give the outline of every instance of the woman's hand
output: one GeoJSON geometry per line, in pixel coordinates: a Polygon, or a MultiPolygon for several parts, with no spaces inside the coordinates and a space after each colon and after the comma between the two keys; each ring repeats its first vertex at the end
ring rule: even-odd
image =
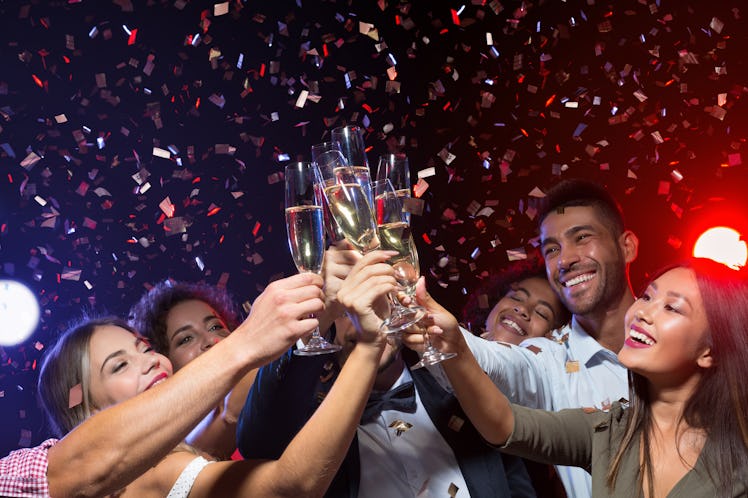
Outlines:
{"type": "Polygon", "coordinates": [[[379,330],[383,320],[389,314],[389,308],[386,297],[388,293],[395,292],[397,286],[393,268],[385,262],[397,253],[377,250],[369,253],[362,257],[353,267],[350,273],[342,283],[337,295],[337,300],[345,307],[346,313],[353,323],[359,336],[359,342],[378,342],[384,340],[379,330]]]}
{"type": "Polygon", "coordinates": [[[402,336],[402,341],[405,346],[416,351],[422,351],[424,340],[423,334],[428,333],[433,345],[439,350],[446,353],[455,353],[459,354],[467,350],[467,345],[460,330],[458,322],[454,316],[431,297],[426,290],[424,277],[421,277],[417,283],[415,296],[416,302],[427,310],[427,315],[418,323],[405,330],[402,336]]]}

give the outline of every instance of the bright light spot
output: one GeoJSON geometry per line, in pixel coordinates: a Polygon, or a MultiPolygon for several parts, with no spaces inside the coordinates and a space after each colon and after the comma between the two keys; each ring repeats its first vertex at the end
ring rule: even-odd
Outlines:
{"type": "Polygon", "coordinates": [[[734,269],[745,266],[748,255],[748,247],[745,241],[740,240],[740,233],[731,228],[725,227],[714,227],[707,230],[700,235],[694,246],[693,255],[696,257],[701,257],[708,258],[726,265],[734,269]]]}
{"type": "Polygon", "coordinates": [[[13,346],[23,342],[29,338],[37,328],[40,314],[39,306],[36,298],[29,288],[19,282],[11,280],[0,280],[0,322],[2,326],[0,330],[0,346],[13,346]]]}

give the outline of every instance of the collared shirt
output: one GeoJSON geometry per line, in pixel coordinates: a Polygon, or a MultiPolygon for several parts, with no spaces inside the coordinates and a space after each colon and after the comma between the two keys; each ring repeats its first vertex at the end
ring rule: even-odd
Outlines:
{"type": "Polygon", "coordinates": [[[47,478],[48,460],[48,450],[57,443],[58,439],[48,439],[36,447],[20,449],[12,452],[7,456],[0,459],[0,496],[18,498],[49,498],[49,486],[47,478]]]}
{"type": "MultiPolygon", "coordinates": [[[[449,496],[450,489],[457,489],[456,497],[470,497],[469,492],[454,453],[432,422],[421,401],[416,388],[417,411],[411,414],[392,410],[384,410],[374,422],[359,426],[358,435],[361,469],[360,475],[359,498],[388,497],[422,497],[449,496]]],[[[405,368],[392,389],[412,379],[410,372],[405,368]]]]}
{"type": "MultiPolygon", "coordinates": [[[[463,330],[467,343],[481,367],[512,402],[525,406],[556,411],[567,408],[593,407],[603,410],[609,409],[612,403],[622,398],[628,398],[628,381],[627,370],[618,360],[616,354],[605,348],[583,330],[574,318],[571,323],[557,332],[556,337],[564,339],[557,342],[542,338],[528,339],[519,346],[487,341],[463,330]]],[[[589,473],[579,468],[556,466],[558,473],[570,498],[582,498],[591,496],[591,479],[589,473]]]]}

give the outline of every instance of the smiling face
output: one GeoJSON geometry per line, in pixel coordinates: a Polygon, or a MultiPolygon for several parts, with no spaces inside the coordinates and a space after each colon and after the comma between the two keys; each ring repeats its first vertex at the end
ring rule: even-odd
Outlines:
{"type": "Polygon", "coordinates": [[[564,208],[562,212],[551,212],[543,221],[540,229],[542,249],[546,264],[547,275],[551,285],[566,307],[573,313],[581,316],[610,309],[620,303],[628,288],[626,273],[626,265],[635,257],[636,247],[629,244],[635,243],[635,238],[631,232],[625,232],[617,239],[610,231],[593,206],[574,206],[564,208]]]}
{"type": "Polygon", "coordinates": [[[166,379],[172,374],[172,365],[166,357],[153,351],[146,341],[125,329],[112,325],[105,325],[97,328],[91,337],[89,345],[90,369],[90,394],[93,405],[99,410],[134,397],[166,379]]]}
{"type": "Polygon", "coordinates": [[[671,383],[678,383],[690,377],[701,368],[710,367],[712,363],[708,341],[708,324],[703,303],[693,270],[679,267],[667,271],[651,283],[646,290],[627,311],[625,321],[626,339],[618,356],[624,366],[652,380],[659,376],[671,383]]]}
{"type": "Polygon", "coordinates": [[[556,325],[563,313],[561,302],[550,286],[546,278],[540,277],[530,277],[514,283],[509,291],[492,309],[486,321],[486,338],[492,340],[518,344],[526,338],[546,336],[556,325]]]}
{"type": "Polygon", "coordinates": [[[203,301],[197,300],[183,301],[171,308],[166,319],[166,336],[168,347],[168,355],[173,364],[176,372],[181,368],[224,338],[228,336],[230,332],[225,323],[211,306],[203,301]]]}

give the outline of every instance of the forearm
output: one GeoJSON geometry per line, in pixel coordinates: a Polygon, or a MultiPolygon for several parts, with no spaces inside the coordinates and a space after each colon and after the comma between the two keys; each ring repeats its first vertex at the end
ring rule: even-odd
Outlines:
{"type": "Polygon", "coordinates": [[[277,492],[282,496],[322,496],[331,483],[347,452],[357,428],[376,375],[381,349],[375,346],[358,344],[352,351],[328,395],[312,417],[290,444],[278,462],[277,492]]]}
{"type": "MultiPolygon", "coordinates": [[[[486,340],[478,337],[463,329],[462,334],[467,344],[480,367],[500,390],[509,398],[511,402],[534,408],[551,409],[551,398],[548,394],[550,381],[549,377],[550,371],[545,363],[546,357],[553,354],[549,351],[544,351],[540,354],[530,349],[486,340]]],[[[551,341],[547,341],[547,349],[554,346],[551,341]]]]}
{"type": "Polygon", "coordinates": [[[336,319],[344,315],[344,309],[338,302],[332,302],[330,303],[326,303],[325,311],[318,316],[319,324],[319,329],[322,335],[327,337],[330,329],[336,319]]]}
{"type": "Polygon", "coordinates": [[[251,354],[240,342],[228,338],[214,346],[210,352],[200,356],[167,381],[129,400],[97,413],[63,438],[49,453],[48,479],[52,496],[98,496],[111,493],[123,487],[154,465],[176,446],[203,417],[220,402],[229,390],[252,366],[246,356],[251,354]]]}
{"type": "Polygon", "coordinates": [[[470,420],[486,441],[495,445],[503,444],[511,433],[514,425],[514,418],[509,401],[484,372],[468,349],[458,352],[458,357],[444,362],[442,364],[461,406],[470,420]]]}

